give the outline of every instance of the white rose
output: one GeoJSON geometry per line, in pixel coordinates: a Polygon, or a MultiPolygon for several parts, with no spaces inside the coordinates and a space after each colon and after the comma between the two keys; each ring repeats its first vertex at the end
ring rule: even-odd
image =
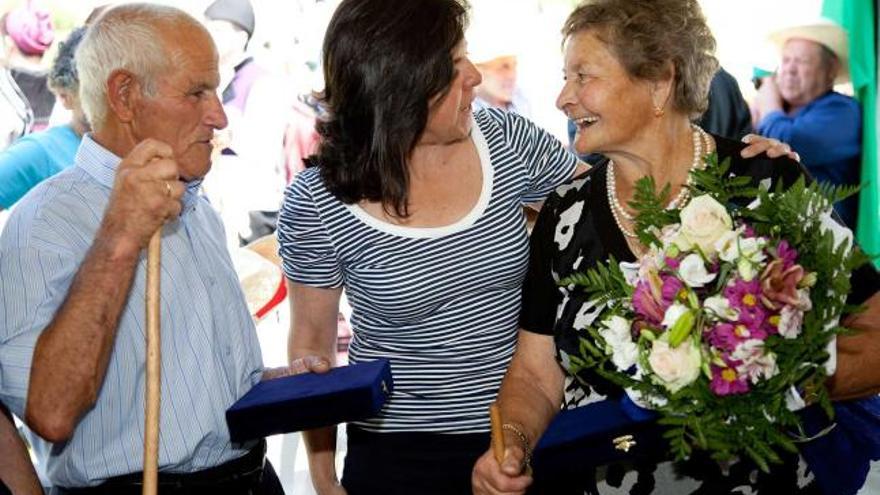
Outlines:
{"type": "Polygon", "coordinates": [[[605,340],[607,347],[606,352],[610,349],[612,358],[612,363],[620,370],[625,371],[631,367],[636,363],[638,356],[638,347],[633,341],[630,331],[631,327],[631,322],[620,316],[614,316],[602,322],[603,327],[598,330],[599,335],[605,340]]]}
{"type": "Polygon", "coordinates": [[[688,312],[688,307],[679,303],[674,303],[668,307],[664,315],[663,321],[661,323],[664,327],[668,329],[672,327],[675,323],[683,314],[688,312]]]}
{"type": "Polygon", "coordinates": [[[722,296],[711,296],[706,299],[703,304],[704,308],[713,314],[716,318],[732,321],[738,318],[739,314],[735,309],[731,307],[727,298],[722,296]]]}
{"type": "Polygon", "coordinates": [[[649,364],[660,384],[673,393],[692,383],[699,377],[701,369],[701,352],[691,339],[687,339],[675,348],[671,348],[668,343],[658,339],[654,341],[648,359],[649,364]]]}
{"type": "Polygon", "coordinates": [[[678,272],[682,280],[690,287],[699,288],[715,279],[716,274],[708,273],[702,258],[699,254],[694,253],[687,256],[681,261],[678,272]]]}
{"type": "Polygon", "coordinates": [[[681,232],[690,243],[698,246],[708,256],[714,254],[714,244],[724,233],[732,230],[732,221],[725,207],[708,195],[702,195],[692,199],[680,212],[681,232]]]}

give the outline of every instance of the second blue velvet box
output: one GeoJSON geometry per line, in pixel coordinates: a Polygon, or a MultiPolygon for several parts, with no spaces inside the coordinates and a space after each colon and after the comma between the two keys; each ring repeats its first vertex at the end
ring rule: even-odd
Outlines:
{"type": "Polygon", "coordinates": [[[654,413],[637,407],[626,399],[608,399],[573,409],[561,411],[550,424],[536,446],[532,463],[536,480],[582,473],[586,469],[622,460],[643,459],[658,460],[666,456],[669,449],[668,444],[662,437],[662,430],[656,423],[654,413]]]}
{"type": "Polygon", "coordinates": [[[378,413],[392,392],[393,384],[389,361],[383,359],[354,365],[335,368],[324,374],[309,373],[264,381],[257,384],[226,411],[226,419],[232,442],[240,442],[276,434],[298,431],[368,418],[378,413]]]}

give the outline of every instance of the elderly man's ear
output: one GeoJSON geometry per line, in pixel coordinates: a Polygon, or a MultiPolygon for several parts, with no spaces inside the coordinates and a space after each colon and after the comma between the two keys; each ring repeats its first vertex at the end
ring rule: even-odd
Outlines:
{"type": "Polygon", "coordinates": [[[112,71],[107,81],[107,86],[108,104],[109,108],[114,114],[119,122],[124,123],[129,123],[133,120],[135,111],[135,105],[142,94],[139,81],[131,72],[121,69],[112,71]]]}

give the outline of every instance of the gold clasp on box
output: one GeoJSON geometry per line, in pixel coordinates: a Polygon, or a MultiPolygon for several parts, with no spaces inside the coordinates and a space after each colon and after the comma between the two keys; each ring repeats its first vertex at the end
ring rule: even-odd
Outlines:
{"type": "Polygon", "coordinates": [[[637,444],[632,435],[623,435],[613,439],[612,442],[615,448],[616,449],[624,452],[628,452],[631,448],[637,444]]]}

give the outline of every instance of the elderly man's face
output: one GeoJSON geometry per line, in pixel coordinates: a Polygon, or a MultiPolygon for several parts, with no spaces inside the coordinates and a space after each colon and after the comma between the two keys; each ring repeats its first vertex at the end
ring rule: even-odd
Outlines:
{"type": "Polygon", "coordinates": [[[217,94],[219,79],[216,51],[210,37],[205,31],[191,26],[165,35],[165,41],[170,50],[179,50],[171,69],[166,73],[158,76],[156,82],[156,96],[142,99],[142,106],[134,123],[140,138],[155,138],[171,146],[179,166],[182,179],[189,180],[203,177],[210,170],[213,132],[227,126],[227,119],[217,94]]]}
{"type": "Polygon", "coordinates": [[[799,39],[792,39],[787,41],[783,48],[781,65],[777,77],[780,92],[784,100],[794,107],[804,106],[832,88],[834,76],[832,67],[826,67],[822,59],[822,47],[817,43],[809,40],[799,39]]]}

